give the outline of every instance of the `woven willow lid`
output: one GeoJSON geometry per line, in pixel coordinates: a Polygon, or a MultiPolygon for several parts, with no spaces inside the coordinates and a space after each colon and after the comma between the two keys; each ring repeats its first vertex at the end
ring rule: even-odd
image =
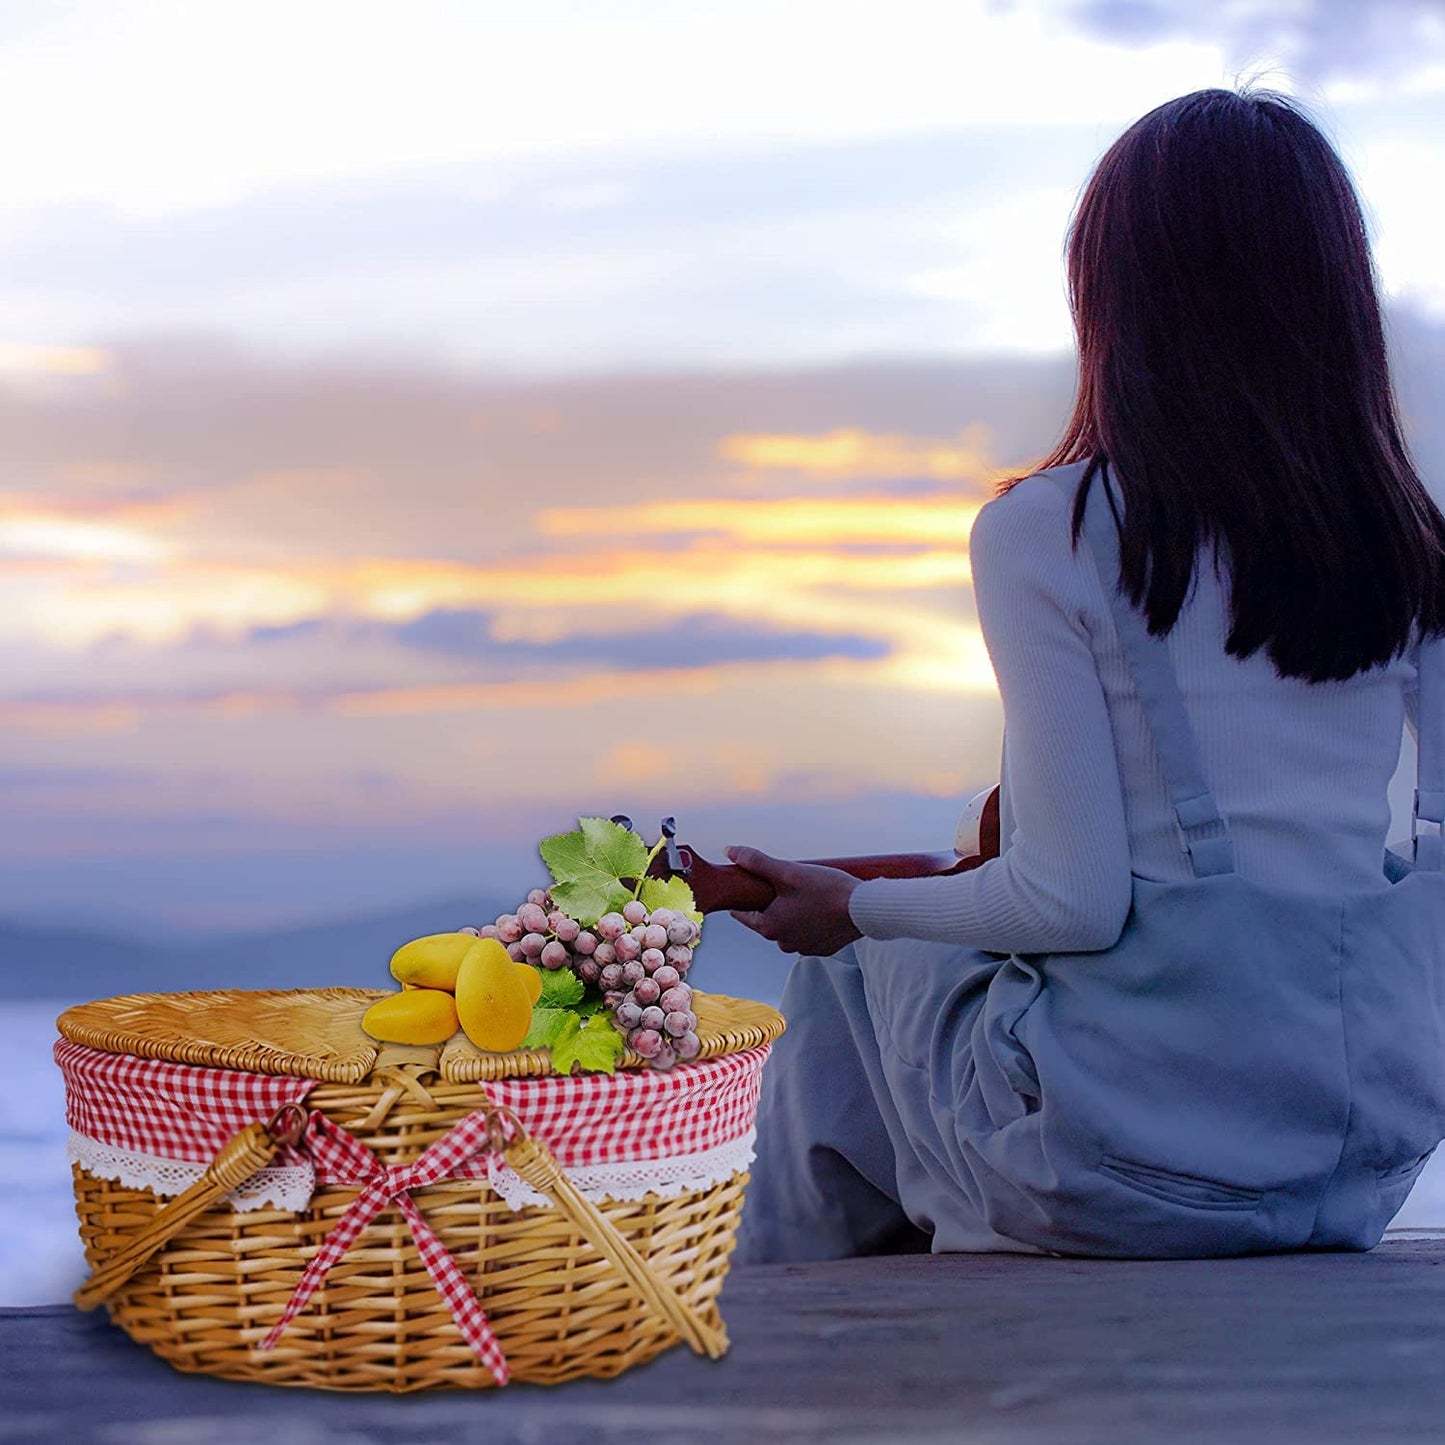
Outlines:
{"type": "MultiPolygon", "coordinates": [[[[112,1053],[256,1073],[307,1077],[333,1083],[359,1083],[378,1066],[409,1065],[458,1083],[508,1077],[555,1074],[547,1049],[494,1053],[478,1049],[460,1032],[442,1046],[380,1045],[361,1030],[360,1019],[366,1008],[391,991],[332,988],[252,991],[234,990],[118,996],[72,1007],[60,1015],[56,1025],[64,1039],[112,1053]]],[[[784,1016],[763,1003],[693,990],[701,1050],[698,1058],[710,1058],[773,1041],[784,1031],[784,1016]]],[[[621,1068],[642,1068],[646,1061],[629,1050],[622,1055],[621,1068]]]]}

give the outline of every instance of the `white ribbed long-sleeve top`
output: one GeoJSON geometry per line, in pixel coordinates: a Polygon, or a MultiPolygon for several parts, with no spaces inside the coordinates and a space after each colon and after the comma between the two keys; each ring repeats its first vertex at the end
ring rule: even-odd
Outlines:
{"type": "MultiPolygon", "coordinates": [[[[848,906],[853,922],[866,936],[950,941],[998,952],[1085,951],[1110,947],[1121,933],[1132,898],[1131,873],[1163,882],[1193,877],[1142,708],[1135,692],[1087,537],[1070,549],[1068,501],[1051,478],[1040,473],[984,503],[970,533],[970,555],[978,620],[994,670],[1004,711],[999,856],[963,873],[937,878],[868,880],[855,887],[848,906]]],[[[1220,558],[1221,580],[1208,543],[1199,549],[1193,585],[1166,643],[1216,802],[1231,827],[1237,873],[1268,886],[1319,890],[1385,887],[1383,857],[1391,822],[1387,791],[1400,759],[1403,726],[1415,734],[1419,646],[1350,679],[1316,684],[1278,676],[1264,648],[1242,661],[1223,649],[1229,626],[1228,559],[1220,558]]],[[[1081,475],[1083,462],[1058,470],[1081,475]]]]}

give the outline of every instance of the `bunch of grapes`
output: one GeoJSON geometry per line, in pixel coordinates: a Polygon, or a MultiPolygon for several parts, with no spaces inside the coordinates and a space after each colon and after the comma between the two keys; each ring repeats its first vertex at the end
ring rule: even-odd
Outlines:
{"type": "Polygon", "coordinates": [[[649,911],[637,898],[586,927],[554,905],[547,889],[533,889],[515,913],[500,914],[494,923],[469,931],[501,941],[512,958],[548,969],[571,968],[584,985],[597,988],[631,1050],[661,1070],[698,1056],[700,1044],[691,988],[684,980],[702,929],[682,911],[661,907],[649,911]]]}

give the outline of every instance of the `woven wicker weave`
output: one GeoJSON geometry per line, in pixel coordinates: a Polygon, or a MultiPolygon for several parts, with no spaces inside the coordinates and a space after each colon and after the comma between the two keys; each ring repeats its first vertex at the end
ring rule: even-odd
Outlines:
{"type": "MultiPolygon", "coordinates": [[[[490,1387],[495,1381],[467,1346],[426,1272],[403,1216],[388,1208],[366,1227],[277,1345],[263,1354],[255,1348],[279,1316],[318,1244],[357,1196],[353,1189],[322,1186],[302,1213],[273,1209],[238,1212],[222,1201],[191,1221],[106,1301],[112,1320],[179,1369],[235,1378],[343,1390],[409,1391],[441,1386],[490,1387]]],[[[583,1376],[613,1376],[679,1342],[679,1333],[640,1301],[619,1272],[561,1210],[543,1205],[513,1210],[482,1180],[448,1180],[411,1196],[472,1285],[507,1357],[514,1380],[553,1384],[583,1376]]],[[[253,1058],[231,1027],[250,995],[183,994],[109,1000],[63,1014],[62,1034],[77,1042],[158,1057],[276,1073],[328,1074],[355,1068],[354,1042],[340,1024],[322,1031],[329,1054],[287,1051],[286,1004],[272,1007],[253,1058]],[[163,1033],[187,1018],[198,1020],[198,1037],[163,1033]]],[[[487,1102],[483,1083],[429,1079],[438,1064],[495,1077],[551,1072],[546,1054],[489,1055],[448,1046],[416,1051],[403,1071],[395,1054],[378,1061],[373,1076],[320,1083],[307,1099],[389,1165],[408,1162],[487,1102]]],[[[663,1281],[727,1341],[718,1303],[749,1174],[740,1170],[724,1181],[671,1198],[600,1202],[596,1207],[663,1281]]],[[[88,1262],[97,1269],[138,1238],[164,1202],[151,1193],[95,1177],[75,1165],[77,1209],[88,1262]]],[[[756,1002],[696,992],[695,1004],[706,1057],[776,1039],[784,1027],[781,1014],[756,1002]]],[[[335,1021],[375,1000],[370,990],[305,991],[307,1009],[319,1008],[335,1021]]]]}

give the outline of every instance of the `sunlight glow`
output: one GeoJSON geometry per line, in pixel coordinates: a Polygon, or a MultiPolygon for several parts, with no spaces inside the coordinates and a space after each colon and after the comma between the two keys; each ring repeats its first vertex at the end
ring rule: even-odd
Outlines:
{"type": "Polygon", "coordinates": [[[167,544],[153,535],[125,527],[62,517],[0,515],[0,556],[103,560],[121,562],[154,562],[162,560],[171,553],[167,544]]]}
{"type": "Polygon", "coordinates": [[[55,346],[0,343],[0,372],[21,373],[38,373],[62,375],[92,375],[105,371],[109,364],[109,357],[103,349],[91,346],[55,346]]]}
{"type": "Polygon", "coordinates": [[[137,222],[232,205],[265,189],[479,162],[474,182],[488,188],[527,184],[525,158],[614,148],[654,149],[869,137],[971,125],[1088,123],[1133,115],[1168,95],[1217,80],[1223,59],[1218,45],[1173,41],[1139,51],[1090,38],[1032,6],[1007,13],[978,0],[895,0],[888,6],[838,6],[826,0],[736,0],[727,7],[626,5],[605,11],[582,0],[556,0],[531,8],[410,0],[404,20],[386,0],[253,0],[244,7],[133,4],[90,7],[83,25],[68,21],[67,6],[9,38],[0,66],[0,124],[27,143],[8,147],[0,163],[2,205],[17,209],[82,200],[112,205],[137,222]],[[85,104],[55,105],[56,96],[84,96],[85,104]]]}

